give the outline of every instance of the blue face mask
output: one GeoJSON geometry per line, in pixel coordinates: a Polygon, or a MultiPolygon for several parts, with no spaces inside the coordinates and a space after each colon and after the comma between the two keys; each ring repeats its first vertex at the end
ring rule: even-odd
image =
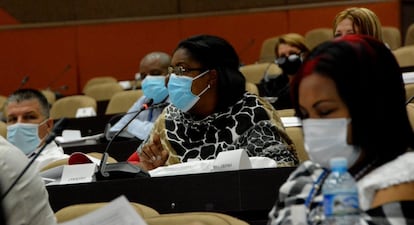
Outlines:
{"type": "Polygon", "coordinates": [[[40,139],[38,135],[38,128],[43,122],[41,124],[19,123],[7,126],[7,137],[8,141],[17,147],[27,155],[28,155],[36,150],[36,149],[39,145],[41,140],[40,139]]]}
{"type": "Polygon", "coordinates": [[[178,76],[173,73],[171,74],[168,83],[168,90],[170,98],[171,103],[176,107],[180,109],[181,111],[186,112],[192,108],[199,100],[201,95],[205,93],[210,87],[209,85],[198,95],[194,95],[191,91],[193,81],[201,77],[209,72],[208,70],[193,78],[186,76],[178,76]]]}
{"type": "Polygon", "coordinates": [[[162,102],[168,95],[168,91],[165,85],[165,77],[163,76],[157,76],[147,75],[143,81],[141,89],[142,88],[144,95],[148,98],[152,98],[154,102],[152,103],[156,104],[162,102]]]}

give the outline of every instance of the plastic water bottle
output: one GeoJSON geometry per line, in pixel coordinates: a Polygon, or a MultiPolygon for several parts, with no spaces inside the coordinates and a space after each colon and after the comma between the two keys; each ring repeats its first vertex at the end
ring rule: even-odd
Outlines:
{"type": "Polygon", "coordinates": [[[344,158],[334,158],[330,160],[331,172],[325,181],[322,188],[323,198],[323,204],[326,223],[324,224],[347,225],[354,225],[359,224],[359,209],[358,190],[356,180],[347,172],[347,160],[344,158]]]}

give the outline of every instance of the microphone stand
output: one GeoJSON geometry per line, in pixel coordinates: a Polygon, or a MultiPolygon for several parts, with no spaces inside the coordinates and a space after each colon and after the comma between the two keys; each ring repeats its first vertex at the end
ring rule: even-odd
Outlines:
{"type": "Polygon", "coordinates": [[[149,177],[150,175],[145,171],[139,167],[135,165],[133,165],[128,162],[122,162],[107,164],[107,158],[109,157],[108,153],[109,149],[113,142],[120,134],[142,111],[147,109],[153,103],[153,99],[149,99],[146,103],[144,103],[140,110],[138,110],[134,116],[112,137],[106,147],[101,160],[98,172],[96,173],[96,177],[98,180],[116,178],[126,178],[138,176],[149,177]]]}

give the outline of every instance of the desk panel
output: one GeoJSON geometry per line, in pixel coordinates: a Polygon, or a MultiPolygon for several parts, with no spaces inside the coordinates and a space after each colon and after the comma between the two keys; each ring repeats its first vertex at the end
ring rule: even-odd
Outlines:
{"type": "Polygon", "coordinates": [[[267,220],[267,215],[277,198],[277,192],[280,186],[287,178],[294,168],[272,168],[270,169],[258,169],[188,175],[184,175],[164,177],[124,179],[105,181],[100,181],[84,184],[75,184],[55,186],[48,186],[49,198],[52,209],[56,211],[66,206],[74,204],[89,202],[98,202],[109,201],[123,194],[131,201],[141,203],[149,206],[161,213],[170,213],[200,211],[211,211],[225,213],[239,218],[254,224],[264,224],[267,220]]]}
{"type": "MultiPolygon", "coordinates": [[[[82,136],[88,136],[103,133],[108,122],[115,115],[104,115],[100,116],[91,117],[73,118],[66,118],[62,126],[62,129],[57,132],[57,135],[60,136],[62,131],[62,130],[69,129],[80,130],[82,136]]],[[[56,122],[58,120],[55,120],[55,124],[56,122]]],[[[119,117],[118,120],[122,117],[119,117]]],[[[114,122],[112,124],[116,122],[114,120],[114,122]]]]}

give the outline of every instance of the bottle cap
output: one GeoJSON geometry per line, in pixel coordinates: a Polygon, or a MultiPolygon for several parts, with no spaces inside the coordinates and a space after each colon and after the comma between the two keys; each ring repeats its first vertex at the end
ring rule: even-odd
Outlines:
{"type": "Polygon", "coordinates": [[[338,158],[334,158],[330,159],[330,166],[332,170],[338,170],[338,169],[342,170],[346,170],[347,168],[347,159],[342,157],[336,157],[338,158]]]}

